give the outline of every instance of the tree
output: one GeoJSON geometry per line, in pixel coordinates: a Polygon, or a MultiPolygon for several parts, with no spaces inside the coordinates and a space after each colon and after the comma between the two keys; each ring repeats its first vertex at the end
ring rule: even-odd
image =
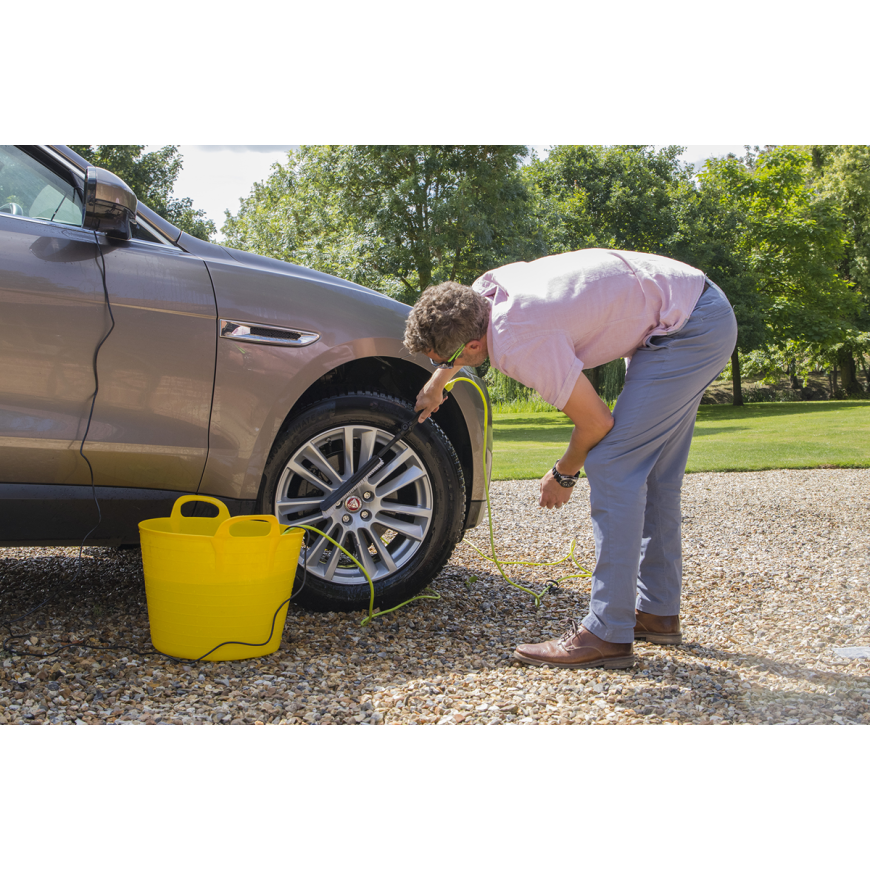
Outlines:
{"type": "MultiPolygon", "coordinates": [[[[699,175],[701,190],[698,201],[719,214],[706,236],[707,241],[719,232],[724,243],[722,264],[731,263],[732,274],[722,285],[735,307],[739,325],[738,346],[743,352],[764,346],[780,362],[784,356],[796,363],[809,360],[813,354],[800,354],[800,349],[831,349],[844,339],[845,328],[856,307],[857,297],[837,268],[844,252],[845,236],[839,209],[830,199],[820,196],[812,184],[812,165],[809,151],[787,145],[748,152],[741,160],[734,156],[710,161],[699,175]]],[[[735,381],[735,404],[739,404],[740,356],[732,356],[732,371],[735,381]]],[[[715,269],[710,269],[712,279],[717,280],[715,269]]]]}
{"type": "Polygon", "coordinates": [[[413,303],[425,287],[447,279],[470,283],[487,269],[544,250],[534,237],[529,194],[519,171],[519,161],[528,154],[524,146],[416,146],[305,146],[289,154],[286,166],[277,166],[264,184],[256,184],[235,218],[228,214],[223,230],[228,244],[333,273],[413,303]]]}
{"type": "Polygon", "coordinates": [[[691,170],[678,160],[684,149],[679,146],[669,146],[657,152],[650,146],[571,146],[554,147],[544,160],[535,160],[523,171],[534,189],[548,252],[552,254],[592,247],[613,248],[667,254],[671,251],[678,228],[673,200],[691,177],[691,170]]]}
{"type": "Polygon", "coordinates": [[[209,242],[217,232],[214,222],[207,218],[203,210],[194,210],[191,198],[176,199],[173,195],[173,187],[182,168],[183,160],[177,146],[170,145],[145,153],[142,145],[74,145],[70,147],[94,165],[103,168],[117,175],[129,185],[140,201],[177,227],[191,235],[209,242]]]}
{"type": "Polygon", "coordinates": [[[857,376],[856,358],[862,360],[870,351],[870,145],[841,145],[837,146],[816,146],[811,149],[813,164],[819,172],[818,183],[822,195],[830,198],[840,210],[846,235],[846,242],[840,266],[841,273],[853,286],[860,299],[854,318],[844,328],[842,340],[828,351],[827,361],[838,369],[841,377],[841,389],[847,395],[862,392],[857,376]]]}
{"type": "Polygon", "coordinates": [[[731,194],[730,187],[721,185],[712,165],[708,170],[687,183],[681,182],[678,193],[673,197],[674,209],[679,228],[673,240],[671,256],[698,268],[724,290],[734,310],[739,329],[737,343],[731,357],[732,395],[733,405],[743,405],[740,355],[763,347],[767,337],[765,320],[768,299],[759,291],[757,278],[739,241],[745,230],[745,220],[738,202],[731,194]]]}

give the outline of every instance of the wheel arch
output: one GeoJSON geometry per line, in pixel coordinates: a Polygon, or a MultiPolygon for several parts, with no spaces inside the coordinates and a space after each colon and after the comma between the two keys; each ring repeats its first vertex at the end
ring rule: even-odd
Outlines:
{"type": "MultiPolygon", "coordinates": [[[[427,371],[413,362],[390,357],[374,356],[357,358],[341,364],[320,376],[301,395],[285,417],[272,444],[277,444],[290,426],[309,406],[338,394],[355,391],[383,392],[411,403],[430,376],[427,371]]],[[[437,423],[450,440],[456,452],[466,481],[465,510],[467,517],[472,496],[475,467],[474,453],[468,425],[458,400],[452,394],[437,413],[437,423]]],[[[258,488],[258,500],[262,495],[265,479],[264,474],[258,488]]]]}

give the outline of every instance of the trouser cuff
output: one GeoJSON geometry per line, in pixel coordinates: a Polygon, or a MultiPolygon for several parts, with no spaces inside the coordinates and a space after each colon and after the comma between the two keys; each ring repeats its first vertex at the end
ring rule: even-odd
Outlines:
{"type": "Polygon", "coordinates": [[[608,629],[595,615],[590,613],[582,622],[583,627],[602,640],[613,643],[633,643],[634,639],[634,631],[633,626],[630,628],[622,628],[608,629]]]}
{"type": "Polygon", "coordinates": [[[680,609],[680,604],[679,600],[672,604],[660,604],[653,602],[642,600],[639,595],[636,602],[636,609],[642,612],[658,616],[674,616],[679,615],[680,609]]]}

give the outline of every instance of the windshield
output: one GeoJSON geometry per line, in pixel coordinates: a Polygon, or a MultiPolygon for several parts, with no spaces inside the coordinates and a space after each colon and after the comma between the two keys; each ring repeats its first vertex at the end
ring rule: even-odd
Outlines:
{"type": "Polygon", "coordinates": [[[83,219],[83,204],[80,192],[72,183],[53,172],[20,148],[8,145],[0,145],[0,214],[34,218],[81,227],[83,219]]]}

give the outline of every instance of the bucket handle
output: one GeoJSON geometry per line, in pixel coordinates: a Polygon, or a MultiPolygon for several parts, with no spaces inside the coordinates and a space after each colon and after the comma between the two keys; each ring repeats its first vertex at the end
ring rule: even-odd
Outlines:
{"type": "Polygon", "coordinates": [[[230,528],[234,525],[240,522],[255,521],[262,521],[267,522],[270,526],[269,533],[263,537],[279,537],[281,533],[281,526],[274,515],[241,515],[227,518],[217,529],[214,536],[216,538],[226,538],[230,536],[230,528]]]}
{"type": "Polygon", "coordinates": [[[203,501],[211,504],[218,509],[218,514],[217,519],[221,519],[225,520],[230,518],[229,511],[224,503],[215,498],[207,496],[193,494],[179,497],[174,504],[169,518],[176,521],[182,518],[181,507],[185,504],[192,501],[203,501]]]}

